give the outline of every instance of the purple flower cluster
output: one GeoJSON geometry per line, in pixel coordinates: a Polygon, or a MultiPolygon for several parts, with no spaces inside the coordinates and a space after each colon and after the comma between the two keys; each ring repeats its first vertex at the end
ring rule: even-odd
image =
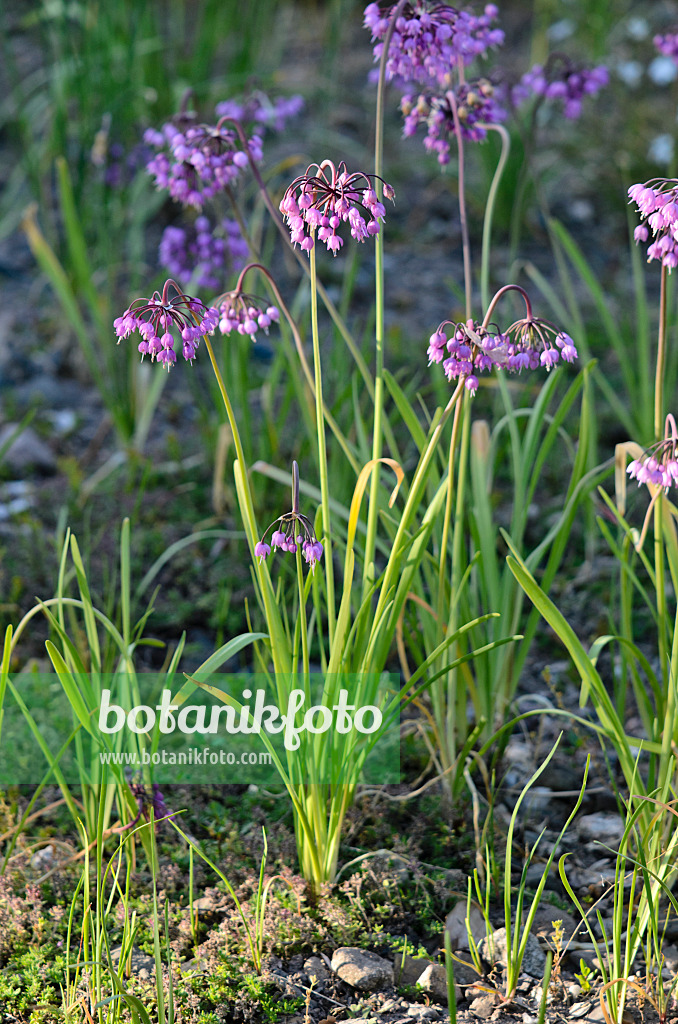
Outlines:
{"type": "Polygon", "coordinates": [[[571,363],[578,355],[572,339],[549,322],[540,319],[526,318],[513,323],[505,333],[488,330],[471,319],[464,323],[444,321],[430,338],[428,350],[429,363],[441,363],[449,381],[462,377],[468,391],[474,396],[478,386],[477,373],[490,371],[494,368],[504,368],[511,372],[520,372],[524,369],[536,369],[543,365],[548,371],[561,359],[571,363]]]}
{"type": "Polygon", "coordinates": [[[652,233],[653,240],[647,250],[648,262],[657,259],[670,270],[678,266],[678,180],[657,179],[652,182],[632,185],[627,192],[631,200],[636,203],[643,222],[635,228],[634,237],[636,242],[646,242],[652,233]]]}
{"type": "Polygon", "coordinates": [[[280,517],[267,529],[262,539],[255,546],[254,553],[262,562],[271,552],[271,546],[274,551],[278,548],[285,552],[294,553],[301,547],[302,555],[313,572],[316,562],[323,556],[323,545],[316,538],[310,522],[307,517],[298,512],[291,512],[280,517]],[[273,526],[277,527],[272,532],[270,546],[266,541],[266,536],[273,526]]]}
{"type": "Polygon", "coordinates": [[[656,35],[653,39],[654,46],[661,55],[669,57],[678,65],[678,31],[664,35],[656,35]]]}
{"type": "MultiPolygon", "coordinates": [[[[351,235],[358,243],[378,234],[385,215],[385,206],[379,201],[374,184],[375,176],[363,172],[349,173],[344,162],[337,168],[327,159],[320,164],[309,165],[304,175],[298,176],[287,189],[280,204],[280,209],[290,229],[292,242],[308,252],[314,247],[315,235],[335,256],[343,244],[343,238],[336,232],[342,223],[349,223],[351,235]]],[[[395,193],[391,186],[383,181],[383,191],[386,198],[393,200],[395,193]]]]}
{"type": "Polygon", "coordinates": [[[494,88],[488,80],[482,79],[474,83],[464,83],[449,90],[441,97],[423,93],[416,97],[411,94],[404,96],[401,102],[401,110],[404,115],[404,136],[413,136],[421,124],[427,125],[427,134],[423,144],[428,151],[436,153],[439,164],[446,165],[450,158],[450,140],[456,132],[453,105],[455,105],[462,137],[472,141],[482,141],[487,133],[483,125],[500,123],[506,119],[506,111],[494,100],[494,88]]]}
{"type": "MultiPolygon", "coordinates": [[[[302,534],[295,534],[294,529],[290,529],[288,534],[282,530],[278,529],[271,534],[271,543],[274,549],[279,548],[284,552],[295,553],[300,545],[305,560],[313,572],[316,563],[323,555],[323,545],[313,537],[307,537],[302,534]]],[[[255,546],[255,555],[263,561],[271,552],[271,546],[262,539],[255,546]]]]}
{"type": "MultiPolygon", "coordinates": [[[[416,0],[405,4],[396,22],[390,44],[386,66],[386,79],[400,78],[407,82],[428,83],[432,80],[447,88],[451,83],[451,75],[459,60],[468,64],[491,48],[502,45],[504,38],[504,32],[491,26],[499,14],[495,4],[488,4],[480,16],[431,0],[416,0]]],[[[364,26],[372,31],[372,40],[384,40],[395,5],[383,12],[377,3],[371,3],[365,8],[364,26]]],[[[384,42],[377,42],[373,50],[376,61],[381,58],[384,42]]]]}
{"type": "Polygon", "coordinates": [[[667,492],[672,485],[678,485],[678,434],[674,417],[670,414],[666,417],[665,438],[644,452],[640,459],[633,460],[627,468],[627,473],[640,484],[651,484],[662,488],[667,492]]]}
{"type": "Polygon", "coordinates": [[[288,119],[298,116],[304,106],[304,99],[298,95],[290,97],[278,97],[273,101],[265,94],[261,92],[256,92],[239,102],[232,100],[224,101],[218,104],[215,109],[217,117],[228,117],[243,123],[255,123],[270,128],[275,131],[282,131],[288,119]]]}
{"type": "Polygon", "coordinates": [[[198,287],[216,290],[220,287],[226,269],[240,271],[248,255],[248,247],[235,220],[226,218],[214,226],[205,215],[198,216],[191,227],[168,226],[163,233],[159,248],[159,260],[173,278],[186,287],[194,278],[198,287]]]}
{"type": "Polygon", "coordinates": [[[267,335],[270,325],[279,321],[279,311],[276,306],[270,305],[265,309],[261,306],[262,300],[235,290],[220,297],[217,301],[219,320],[218,326],[222,334],[229,334],[233,331],[249,336],[256,342],[256,332],[261,328],[267,335]]]}
{"type": "Polygon", "coordinates": [[[177,359],[173,329],[178,331],[181,339],[181,350],[185,360],[192,361],[195,357],[200,337],[214,332],[219,321],[219,312],[214,308],[208,308],[198,299],[184,294],[173,280],[167,280],[162,293],[156,291],[150,299],[142,298],[134,300],[122,316],[115,319],[114,326],[119,341],[137,330],[141,337],[138,349],[142,356],[149,355],[152,362],[156,359],[169,370],[177,359]]]}
{"type": "Polygon", "coordinates": [[[323,545],[317,540],[310,520],[299,511],[299,470],[296,461],[292,465],[292,510],[275,520],[266,530],[261,540],[255,545],[254,554],[262,562],[271,552],[271,546],[296,555],[298,548],[313,572],[316,564],[323,554],[323,545]],[[266,536],[271,530],[271,544],[266,542],[266,536]]]}
{"type": "Polygon", "coordinates": [[[237,133],[224,125],[222,117],[215,126],[204,124],[191,124],[186,115],[180,115],[180,126],[171,122],[164,125],[161,131],[148,129],[143,139],[158,151],[147,165],[147,171],[153,176],[157,189],[167,189],[174,200],[184,205],[201,210],[204,203],[235,181],[241,170],[248,165],[250,156],[255,162],[262,159],[262,141],[260,135],[252,135],[247,144],[247,153],[242,147],[237,133]]]}
{"type": "Polygon", "coordinates": [[[609,74],[607,68],[601,65],[589,69],[577,66],[561,55],[554,55],[545,66],[536,65],[523,75],[520,81],[511,91],[511,98],[514,106],[518,106],[533,96],[562,102],[565,116],[570,120],[580,117],[584,96],[594,95],[609,82],[609,74]]]}

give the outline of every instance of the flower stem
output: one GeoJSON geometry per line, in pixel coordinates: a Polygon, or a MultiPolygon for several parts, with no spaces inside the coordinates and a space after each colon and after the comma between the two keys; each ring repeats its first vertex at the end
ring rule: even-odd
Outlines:
{"type": "MultiPolygon", "coordinates": [[[[658,625],[658,649],[660,668],[665,685],[666,712],[674,706],[673,696],[675,681],[669,672],[668,629],[668,613],[666,595],[664,539],[663,534],[664,494],[658,493],[654,509],[654,547],[656,592],[658,625]]],[[[654,439],[658,442],[663,438],[664,377],[666,354],[667,307],[667,267],[662,265],[660,284],[660,300],[658,338],[655,384],[654,421],[654,439]]],[[[662,754],[668,755],[671,747],[672,731],[664,714],[664,733],[662,743],[662,754]]]]}
{"type": "MultiPolygon", "coordinates": [[[[375,551],[380,477],[379,464],[382,453],[384,385],[384,300],[383,227],[375,239],[375,369],[372,459],[375,463],[370,485],[365,553],[363,568],[363,585],[364,591],[374,580],[374,555],[375,551]]],[[[389,47],[396,20],[406,0],[400,0],[391,18],[382,49],[379,70],[376,111],[375,148],[375,188],[380,199],[382,194],[383,137],[384,113],[385,74],[389,47]]]]}
{"type": "Polygon", "coordinates": [[[483,128],[496,131],[501,137],[501,152],[488,194],[484,218],[481,257],[481,307],[486,309],[489,302],[489,282],[491,238],[492,223],[496,198],[499,186],[508,157],[510,148],[510,137],[507,131],[502,125],[494,124],[486,124],[483,128]]]}
{"type": "Polygon", "coordinates": [[[254,551],[257,540],[257,528],[253,502],[249,484],[247,466],[236,418],[208,335],[202,335],[204,340],[233,435],[233,440],[240,469],[245,507],[241,512],[253,563],[261,591],[271,644],[271,650],[275,671],[279,673],[289,673],[290,669],[289,649],[284,641],[284,635],[268,570],[255,555],[254,551]]]}
{"type": "Polygon", "coordinates": [[[453,115],[458,148],[458,202],[459,206],[464,270],[465,302],[465,315],[467,320],[471,317],[472,305],[472,298],[471,255],[469,233],[465,199],[465,174],[464,145],[456,100],[453,90],[449,90],[446,95],[453,115]]]}
{"type": "Polygon", "coordinates": [[[660,288],[660,301],[657,358],[655,382],[654,425],[654,439],[657,443],[662,439],[664,426],[664,379],[666,355],[667,309],[667,267],[662,264],[660,288]]]}
{"type": "Polygon", "coordinates": [[[323,409],[321,361],[319,340],[315,246],[310,250],[311,310],[315,387],[316,418],[322,514],[322,541],[324,548],[327,598],[328,634],[330,649],[333,643],[336,611],[335,607],[334,580],[329,497],[329,485],[323,409]]]}

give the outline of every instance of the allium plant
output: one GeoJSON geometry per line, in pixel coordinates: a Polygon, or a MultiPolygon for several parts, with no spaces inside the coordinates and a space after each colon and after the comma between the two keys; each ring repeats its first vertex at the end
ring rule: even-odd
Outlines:
{"type": "Polygon", "coordinates": [[[413,136],[421,125],[426,126],[427,132],[424,144],[427,151],[435,153],[440,164],[447,165],[450,159],[450,142],[454,140],[458,130],[462,137],[470,141],[483,141],[486,137],[489,125],[498,125],[506,119],[507,113],[496,100],[492,83],[485,78],[472,83],[461,83],[440,96],[424,92],[418,95],[406,94],[401,101],[401,110],[404,116],[404,136],[413,136]]]}
{"type": "Polygon", "coordinates": [[[628,193],[631,200],[635,203],[643,221],[635,228],[634,237],[637,243],[647,242],[650,237],[653,239],[647,250],[648,261],[659,260],[669,271],[678,266],[678,242],[676,238],[678,231],[678,180],[655,179],[643,184],[639,183],[630,187],[628,193]]]}
{"type": "MultiPolygon", "coordinates": [[[[678,432],[674,415],[664,413],[667,342],[667,281],[675,264],[673,242],[676,218],[676,180],[656,180],[632,185],[628,194],[638,207],[643,222],[636,230],[636,242],[647,242],[651,231],[655,239],[648,250],[648,261],[660,260],[659,324],[656,354],[653,425],[654,441],[647,446],[631,440],[615,446],[615,501],[600,488],[599,492],[617,529],[616,535],[604,518],[598,522],[619,564],[618,622],[587,649],[514,548],[508,564],[524,591],[569,652],[581,678],[580,708],[592,702],[598,721],[592,726],[613,748],[625,781],[626,828],[620,842],[615,885],[614,925],[610,936],[605,935],[605,957],[611,978],[606,977],[601,997],[607,1020],[621,1021],[635,957],[645,942],[662,964],[662,905],[671,895],[678,873],[675,799],[678,780],[678,609],[675,602],[678,577],[678,512],[668,496],[678,481],[678,432]],[[626,518],[626,477],[634,478],[650,498],[642,529],[638,532],[626,518]],[[613,694],[597,668],[604,648],[613,647],[616,662],[613,694]],[[639,637],[638,594],[653,616],[639,637]],[[651,522],[654,534],[650,553],[644,545],[651,522]],[[656,650],[648,657],[648,644],[656,638],[656,650]],[[630,736],[630,711],[638,723],[630,736]]],[[[571,898],[580,906],[561,864],[561,877],[571,898]]]]}
{"type": "MultiPolygon", "coordinates": [[[[296,178],[287,189],[279,206],[290,229],[292,243],[308,252],[313,248],[316,236],[335,256],[345,242],[338,231],[344,223],[349,225],[351,237],[359,243],[379,234],[381,223],[385,216],[385,208],[375,192],[375,176],[361,171],[349,173],[344,162],[337,168],[331,161],[326,160],[319,164],[309,166],[304,174],[296,178]]],[[[382,181],[385,197],[393,201],[396,194],[391,186],[382,181]]]]}
{"type": "Polygon", "coordinates": [[[266,530],[254,550],[255,556],[263,561],[271,552],[271,544],[274,551],[278,548],[285,552],[294,554],[300,551],[312,572],[323,553],[323,545],[316,539],[312,523],[299,509],[299,474],[298,465],[295,460],[293,464],[292,485],[292,509],[275,520],[266,530]],[[271,532],[270,545],[265,540],[271,532]]]}
{"type": "Polygon", "coordinates": [[[572,121],[580,116],[585,96],[595,96],[609,81],[609,73],[604,65],[588,68],[575,64],[563,54],[552,54],[545,65],[536,65],[523,75],[520,81],[511,91],[511,101],[516,107],[533,97],[562,103],[564,115],[572,121]]]}
{"type": "Polygon", "coordinates": [[[364,11],[364,26],[372,31],[372,40],[378,40],[373,49],[374,58],[380,60],[394,14],[395,22],[387,52],[385,79],[401,78],[404,82],[428,82],[432,79],[445,87],[449,85],[451,72],[458,62],[469,64],[492,48],[503,44],[504,34],[502,30],[492,26],[499,13],[496,5],[488,4],[480,17],[434,0],[415,0],[414,3],[396,4],[384,10],[376,3],[369,4],[364,11]]]}
{"type": "Polygon", "coordinates": [[[659,34],[653,38],[653,44],[659,53],[663,56],[670,57],[678,65],[678,32],[671,32],[663,35],[659,34]]]}
{"type": "MultiPolygon", "coordinates": [[[[279,297],[274,283],[261,264],[244,268],[234,290],[222,294],[209,310],[200,303],[194,319],[211,329],[203,336],[234,437],[236,491],[250,551],[257,595],[268,627],[267,653],[260,656],[273,666],[282,701],[298,672],[305,685],[314,657],[327,679],[356,678],[355,705],[374,702],[374,684],[388,665],[408,601],[430,577],[427,558],[433,537],[438,579],[427,600],[436,605],[437,634],[404,686],[383,708],[384,726],[397,713],[406,694],[411,701],[437,678],[455,690],[453,701],[458,701],[463,683],[456,670],[480,653],[487,654],[515,638],[496,636],[476,651],[467,638],[493,616],[490,610],[464,621],[459,610],[459,580],[467,570],[462,542],[470,403],[481,373],[550,368],[577,356],[573,342],[561,329],[534,315],[525,291],[508,284],[482,305],[484,315],[474,317],[469,233],[465,213],[464,142],[493,126],[479,119],[491,113],[489,88],[475,96],[464,72],[474,58],[502,41],[502,33],[492,25],[498,11],[492,4],[478,17],[443,4],[401,1],[385,14],[372,3],[365,17],[381,50],[374,171],[349,171],[346,162],[324,159],[312,164],[284,190],[278,218],[256,169],[256,160],[241,126],[233,124],[239,153],[245,154],[269,210],[309,269],[313,371],[308,369],[298,331],[278,296],[275,301],[294,333],[299,359],[315,399],[318,476],[321,502],[314,523],[300,512],[298,474],[294,463],[292,511],[281,516],[262,533],[258,526],[238,424],[208,333],[216,327],[252,337],[276,319],[270,307],[244,292],[244,275],[257,265],[279,297]],[[451,384],[449,397],[427,436],[422,432],[417,461],[401,509],[387,514],[381,474],[385,466],[396,474],[398,485],[387,502],[393,509],[404,471],[383,445],[392,443],[387,428],[384,335],[384,201],[395,197],[382,173],[382,142],[385,80],[397,74],[450,98],[451,123],[445,129],[458,150],[458,184],[464,253],[466,307],[464,317],[443,322],[428,350],[433,362],[441,362],[451,384]],[[324,254],[316,239],[334,256],[354,241],[375,246],[375,376],[359,363],[374,407],[371,458],[361,467],[354,442],[340,431],[324,400],[318,302],[324,254]],[[345,528],[339,527],[332,492],[332,481],[327,446],[328,426],[357,477],[345,528]],[[285,589],[272,586],[270,556],[276,547],[296,556],[297,595],[283,613],[280,604],[285,589]],[[496,326],[497,305],[512,292],[525,301],[526,315],[502,328],[496,326]],[[439,477],[436,455],[443,440],[450,450],[447,476],[439,477]],[[456,522],[452,546],[448,534],[451,521],[456,522]],[[358,529],[364,529],[364,543],[357,547],[358,529]],[[463,514],[452,516],[453,499],[463,514]],[[304,571],[303,557],[315,572],[304,571]]],[[[311,742],[304,748],[305,774],[278,765],[293,803],[301,869],[315,889],[335,876],[342,820],[354,797],[362,762],[340,735],[332,737],[330,749],[311,742]],[[315,782],[326,758],[350,765],[349,782],[341,785],[315,782]]],[[[185,166],[178,169],[179,193],[209,186],[219,167],[245,166],[233,156],[213,165],[211,158],[231,153],[227,110],[213,132],[181,126],[181,140],[169,133],[185,166]],[[195,185],[204,167],[210,168],[206,179],[195,185]]],[[[439,698],[435,704],[445,772],[453,766],[455,741],[443,735],[455,713],[439,698]]],[[[115,326],[121,335],[138,328],[139,311],[135,304],[115,326]]],[[[329,682],[322,696],[328,709],[337,696],[329,682]]],[[[407,423],[418,421],[412,409],[407,423]]]]}
{"type": "Polygon", "coordinates": [[[249,155],[255,160],[262,160],[262,137],[253,133],[244,148],[237,133],[225,124],[230,118],[221,117],[215,125],[190,123],[186,126],[169,122],[159,131],[148,129],[143,139],[158,151],[146,167],[158,189],[167,189],[174,200],[186,206],[201,210],[205,202],[213,198],[236,181],[241,171],[249,165],[249,155]]]}
{"type": "Polygon", "coordinates": [[[240,270],[245,265],[249,250],[236,220],[225,218],[215,225],[203,214],[195,219],[194,223],[186,228],[170,225],[164,230],[159,249],[159,262],[182,286],[189,287],[194,280],[196,287],[215,291],[219,289],[227,272],[240,270]]]}
{"type": "Polygon", "coordinates": [[[152,362],[156,359],[169,370],[177,360],[175,345],[180,342],[182,354],[185,360],[192,362],[195,357],[200,337],[213,333],[219,321],[219,312],[214,308],[207,308],[201,300],[184,294],[175,282],[170,279],[165,283],[162,293],[155,291],[150,299],[142,298],[134,300],[125,312],[113,322],[118,342],[136,332],[142,337],[137,347],[142,356],[149,355],[152,362]]]}

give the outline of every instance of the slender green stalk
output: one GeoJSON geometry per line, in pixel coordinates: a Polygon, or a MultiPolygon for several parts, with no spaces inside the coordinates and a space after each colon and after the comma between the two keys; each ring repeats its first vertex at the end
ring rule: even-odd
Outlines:
{"type": "MultiPolygon", "coordinates": [[[[428,468],[436,451],[443,429],[462,393],[464,384],[462,379],[458,384],[442,414],[417,467],[392,546],[393,551],[399,551],[410,528],[413,515],[420,504],[426,481],[428,468]]],[[[391,558],[387,564],[384,580],[381,586],[379,599],[373,621],[378,621],[390,596],[390,589],[395,582],[394,577],[397,568],[400,564],[400,560],[391,558]]]]}
{"type": "Polygon", "coordinates": [[[481,256],[481,300],[482,308],[486,309],[489,302],[489,287],[491,236],[492,225],[495,203],[498,190],[508,157],[510,149],[510,137],[507,131],[502,125],[494,124],[483,125],[484,129],[496,131],[501,139],[501,152],[488,194],[484,217],[481,256]]]}
{"type": "MultiPolygon", "coordinates": [[[[668,613],[665,577],[665,549],[663,532],[664,506],[663,494],[658,493],[654,508],[654,548],[656,591],[658,626],[658,650],[661,672],[667,692],[665,698],[673,704],[674,680],[670,679],[667,628],[668,630],[668,613]]],[[[664,382],[666,355],[667,311],[667,267],[662,263],[660,286],[660,300],[658,338],[655,381],[654,426],[654,442],[660,441],[663,436],[664,382]]],[[[668,759],[672,741],[672,731],[665,725],[662,743],[662,764],[668,759]]]]}
{"type": "Polygon", "coordinates": [[[275,670],[280,673],[288,673],[290,669],[289,652],[276,603],[273,589],[267,569],[254,554],[254,549],[257,542],[257,530],[253,502],[248,478],[246,461],[235,415],[208,334],[203,337],[230,425],[237,457],[236,470],[236,483],[240,479],[242,486],[239,490],[245,506],[243,520],[254,567],[257,574],[264,604],[267,623],[271,632],[271,649],[275,670]]]}
{"type": "MultiPolygon", "coordinates": [[[[363,575],[363,596],[374,579],[374,555],[375,551],[380,478],[379,463],[382,453],[384,385],[384,274],[383,255],[383,226],[375,239],[375,369],[372,456],[375,467],[371,478],[363,575]]],[[[401,0],[391,15],[388,29],[383,43],[379,69],[376,111],[375,146],[375,188],[380,199],[382,195],[383,137],[385,80],[386,66],[390,44],[396,21],[406,1],[401,0]]]]}
{"type": "MultiPolygon", "coordinates": [[[[235,119],[226,118],[222,121],[233,123],[249,160],[251,170],[256,181],[263,201],[275,225],[286,243],[291,249],[295,257],[305,274],[310,275],[308,262],[295,246],[291,245],[289,233],[280,215],[279,211],[272,202],[265,184],[255,161],[251,155],[247,138],[239,122],[235,119]]],[[[321,282],[317,282],[316,287],[331,318],[346,344],[366,385],[371,398],[374,399],[374,383],[366,363],[356,343],[339,312],[329,296],[321,282]]]]}
{"type": "Polygon", "coordinates": [[[452,516],[452,499],[454,492],[454,474],[456,449],[463,405],[461,400],[456,403],[449,451],[448,466],[448,483],[439,560],[438,599],[438,610],[439,639],[442,639],[442,628],[445,599],[445,585],[447,573],[447,550],[450,524],[452,516]]]}
{"type": "Polygon", "coordinates": [[[660,301],[657,358],[655,380],[654,427],[654,440],[659,441],[663,438],[664,420],[664,383],[666,356],[667,310],[667,267],[662,263],[660,290],[660,301]]]}
{"type": "Polygon", "coordinates": [[[315,245],[310,251],[311,293],[311,310],[315,384],[316,418],[322,515],[322,541],[324,548],[329,646],[333,644],[336,619],[330,509],[328,472],[323,410],[321,360],[319,339],[315,245]]]}
{"type": "Polygon", "coordinates": [[[453,115],[458,151],[458,199],[462,240],[464,272],[465,304],[465,312],[466,320],[472,316],[472,282],[471,255],[469,233],[465,196],[465,171],[464,146],[456,99],[453,90],[449,90],[446,96],[453,115]]]}

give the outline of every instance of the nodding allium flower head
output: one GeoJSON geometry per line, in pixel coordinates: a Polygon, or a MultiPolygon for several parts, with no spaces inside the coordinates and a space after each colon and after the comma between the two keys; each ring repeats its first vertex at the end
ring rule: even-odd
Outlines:
{"type": "Polygon", "coordinates": [[[635,228],[634,237],[637,243],[646,242],[652,233],[653,240],[647,250],[648,262],[657,259],[670,271],[678,265],[678,180],[655,179],[644,184],[635,184],[629,188],[628,193],[631,200],[636,203],[642,219],[642,223],[635,228]]]}
{"type": "Polygon", "coordinates": [[[427,135],[424,141],[425,148],[430,152],[435,152],[441,166],[449,162],[450,140],[456,133],[454,110],[455,106],[461,137],[473,141],[481,141],[487,136],[485,125],[500,123],[506,119],[506,112],[494,99],[494,88],[488,80],[482,79],[474,83],[464,83],[448,90],[443,96],[422,93],[418,96],[409,94],[402,97],[401,108],[404,118],[404,136],[413,136],[422,123],[427,126],[427,135]]]}
{"type": "MultiPolygon", "coordinates": [[[[385,73],[387,79],[400,78],[407,82],[429,83],[433,80],[444,87],[450,87],[453,73],[459,61],[468,64],[491,48],[502,45],[505,36],[501,30],[491,26],[499,14],[495,4],[488,4],[480,17],[434,0],[415,0],[405,4],[396,20],[389,47],[385,73]]],[[[384,40],[395,5],[383,11],[377,3],[370,3],[365,10],[364,24],[372,33],[372,40],[384,40]]],[[[377,42],[373,50],[376,61],[381,58],[384,42],[377,42]]]]}
{"type": "Polygon", "coordinates": [[[288,119],[298,116],[304,106],[304,100],[299,94],[288,98],[284,97],[278,97],[272,100],[263,92],[257,91],[244,98],[242,102],[230,100],[219,103],[215,109],[217,117],[228,117],[243,123],[253,122],[271,128],[275,131],[282,131],[288,119]]]}
{"type": "Polygon", "coordinates": [[[198,287],[217,291],[227,270],[241,270],[248,255],[248,246],[243,238],[237,221],[226,218],[214,225],[205,215],[195,218],[194,224],[189,227],[168,226],[163,233],[159,249],[159,260],[173,278],[186,287],[193,279],[198,287]]]}
{"type": "Polygon", "coordinates": [[[191,116],[183,112],[172,122],[165,124],[160,132],[149,128],[144,135],[144,140],[158,151],[147,165],[147,172],[153,176],[157,189],[167,189],[175,201],[200,210],[205,202],[234,182],[243,168],[247,167],[250,158],[256,161],[263,159],[261,136],[254,134],[247,140],[245,149],[238,133],[231,127],[226,126],[227,117],[220,118],[216,125],[192,123],[191,116]]]}
{"type": "Polygon", "coordinates": [[[646,450],[640,458],[632,461],[627,468],[627,473],[640,484],[651,484],[664,489],[666,493],[671,486],[678,486],[678,433],[674,417],[670,414],[666,417],[665,426],[665,435],[663,439],[646,450]]]}
{"type": "Polygon", "coordinates": [[[653,39],[653,45],[662,56],[669,57],[678,65],[678,31],[663,35],[656,35],[653,39]]]}
{"type": "Polygon", "coordinates": [[[575,64],[563,54],[552,54],[545,65],[536,65],[523,75],[520,81],[511,91],[511,99],[515,107],[519,106],[530,97],[535,96],[562,102],[565,116],[571,120],[580,117],[583,99],[588,95],[594,95],[609,82],[609,74],[607,68],[602,65],[589,69],[575,64]]]}
{"type": "Polygon", "coordinates": [[[261,540],[255,545],[254,554],[262,562],[271,552],[271,545],[274,551],[278,548],[285,552],[296,553],[299,548],[310,569],[314,571],[316,562],[323,556],[323,545],[316,539],[313,527],[309,519],[299,511],[299,475],[298,466],[295,460],[293,464],[292,483],[292,510],[275,520],[266,530],[261,540]],[[265,541],[270,532],[270,544],[265,541]]]}
{"type": "Polygon", "coordinates": [[[487,372],[495,368],[504,368],[510,372],[520,372],[524,369],[536,369],[543,365],[548,371],[562,359],[571,363],[578,355],[572,339],[549,322],[529,316],[514,323],[504,332],[479,325],[471,319],[462,324],[444,320],[430,339],[428,349],[429,363],[441,363],[449,381],[464,377],[466,389],[474,396],[478,386],[478,373],[487,372]]]}
{"type": "Polygon", "coordinates": [[[170,279],[165,283],[162,293],[156,291],[150,299],[140,298],[135,300],[121,317],[115,318],[114,327],[119,341],[137,331],[142,338],[137,348],[142,355],[150,355],[152,361],[156,359],[169,369],[177,360],[175,345],[177,339],[172,331],[178,332],[181,342],[181,351],[185,360],[192,361],[195,357],[200,337],[213,333],[219,321],[219,312],[214,308],[208,308],[198,299],[184,294],[176,283],[170,279]]]}
{"type": "Polygon", "coordinates": [[[264,300],[237,290],[223,294],[216,302],[219,315],[219,328],[222,334],[229,334],[233,331],[252,337],[252,341],[256,341],[256,332],[261,329],[267,334],[271,324],[279,322],[279,311],[277,307],[272,305],[266,306],[264,300]]]}
{"type": "Polygon", "coordinates": [[[152,816],[155,821],[172,815],[168,808],[163,794],[156,783],[147,786],[138,776],[135,781],[129,780],[128,782],[131,792],[137,803],[137,814],[124,828],[125,831],[136,825],[143,815],[149,822],[152,816]]]}
{"type": "MultiPolygon", "coordinates": [[[[308,252],[313,248],[316,235],[335,256],[345,240],[337,233],[343,222],[349,224],[351,237],[359,242],[378,234],[385,215],[385,207],[379,200],[375,187],[376,176],[361,172],[349,173],[343,161],[337,169],[331,161],[326,160],[319,164],[310,165],[304,174],[297,177],[287,189],[280,204],[280,209],[290,229],[292,242],[308,252]]],[[[395,194],[393,188],[382,180],[384,196],[393,201],[395,194]]]]}

